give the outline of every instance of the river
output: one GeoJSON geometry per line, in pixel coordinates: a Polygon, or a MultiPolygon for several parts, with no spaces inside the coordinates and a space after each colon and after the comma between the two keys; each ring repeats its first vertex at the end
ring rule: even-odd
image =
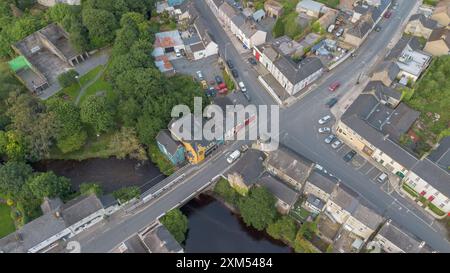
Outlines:
{"type": "Polygon", "coordinates": [[[264,232],[258,231],[245,225],[239,216],[233,213],[223,204],[210,196],[203,194],[184,205],[181,209],[187,216],[189,220],[189,229],[185,243],[185,252],[190,253],[199,253],[199,252],[212,253],[288,253],[293,251],[281,242],[273,239],[264,232]]]}

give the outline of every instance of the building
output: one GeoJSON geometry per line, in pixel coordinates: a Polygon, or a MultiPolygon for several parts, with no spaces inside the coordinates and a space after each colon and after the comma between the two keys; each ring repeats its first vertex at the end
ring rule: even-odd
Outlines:
{"type": "Polygon", "coordinates": [[[226,174],[227,179],[230,185],[240,193],[240,194],[245,195],[251,187],[257,183],[259,179],[264,173],[264,168],[263,163],[266,157],[264,153],[258,150],[250,149],[243,154],[238,164],[234,164],[226,174]]]}
{"type": "Polygon", "coordinates": [[[283,36],[276,39],[270,44],[254,47],[253,52],[256,59],[264,66],[287,93],[292,96],[298,93],[319,78],[323,74],[324,67],[319,58],[313,57],[306,58],[298,63],[294,62],[291,56],[303,55],[304,48],[300,45],[286,36],[283,36]]]}
{"type": "Polygon", "coordinates": [[[344,228],[362,238],[366,241],[378,228],[383,221],[383,217],[370,208],[366,205],[363,205],[360,201],[360,204],[356,207],[355,211],[352,212],[347,220],[344,225],[344,228]]]}
{"type": "Polygon", "coordinates": [[[441,0],[436,6],[432,15],[431,18],[432,19],[436,21],[442,26],[448,26],[450,23],[450,0],[441,0]]]}
{"type": "Polygon", "coordinates": [[[309,16],[317,18],[319,18],[320,14],[323,13],[323,9],[327,7],[323,4],[315,1],[309,0],[303,0],[299,1],[296,7],[296,12],[299,13],[305,13],[309,16]]]}
{"type": "Polygon", "coordinates": [[[161,72],[168,72],[173,71],[173,67],[170,61],[178,58],[176,52],[186,51],[186,49],[183,41],[178,30],[174,30],[172,31],[160,32],[155,34],[155,38],[152,55],[155,59],[155,63],[158,68],[161,72]]]}
{"type": "Polygon", "coordinates": [[[450,172],[450,137],[445,137],[439,142],[438,147],[433,150],[428,157],[428,159],[435,163],[435,164],[439,166],[444,170],[448,172],[450,172]]]}
{"type": "Polygon", "coordinates": [[[210,140],[206,139],[203,134],[203,127],[207,119],[202,117],[198,117],[191,114],[187,114],[178,119],[174,119],[169,123],[168,128],[171,133],[173,139],[182,143],[185,149],[185,155],[188,161],[193,164],[201,163],[210,153],[217,149],[219,145],[223,144],[223,138],[210,140]]]}
{"type": "Polygon", "coordinates": [[[404,230],[398,225],[390,220],[388,220],[381,228],[376,235],[373,240],[382,250],[383,252],[390,253],[418,253],[422,252],[425,242],[421,241],[413,235],[408,233],[404,230]]]}
{"type": "Polygon", "coordinates": [[[169,130],[163,128],[156,137],[156,141],[159,149],[173,165],[177,165],[182,164],[185,160],[185,149],[183,145],[179,142],[173,139],[169,130]]]}
{"type": "Polygon", "coordinates": [[[276,205],[278,210],[283,214],[287,214],[290,210],[297,200],[299,196],[298,192],[297,192],[286,185],[281,181],[274,177],[270,175],[265,175],[258,180],[258,185],[264,187],[273,194],[277,201],[276,205]]]}
{"type": "Polygon", "coordinates": [[[259,22],[263,19],[265,18],[266,14],[264,10],[262,9],[260,9],[258,10],[252,14],[252,17],[255,22],[259,22]]]}
{"type": "Polygon", "coordinates": [[[57,82],[57,77],[74,66],[82,62],[89,57],[88,52],[79,53],[72,47],[69,41],[69,35],[59,26],[53,23],[37,31],[18,42],[12,45],[13,50],[20,56],[9,63],[12,70],[16,72],[16,75],[19,79],[31,92],[40,92],[57,82]]]}
{"type": "Polygon", "coordinates": [[[112,203],[110,198],[99,198],[93,194],[89,195],[82,195],[64,204],[62,202],[53,200],[45,200],[43,207],[45,213],[40,217],[26,224],[15,232],[5,237],[0,239],[0,250],[4,252],[44,252],[50,248],[59,240],[70,238],[89,228],[103,219],[105,215],[109,215],[116,211],[119,207],[115,198],[112,203]]]}
{"type": "Polygon", "coordinates": [[[268,171],[273,175],[278,177],[296,189],[301,190],[313,168],[313,163],[307,159],[297,154],[285,147],[280,147],[276,151],[269,152],[266,160],[265,165],[268,171]]]}
{"type": "Polygon", "coordinates": [[[309,176],[306,181],[305,185],[303,189],[303,194],[307,196],[307,198],[303,206],[306,209],[312,212],[317,214],[321,212],[324,208],[326,203],[331,195],[337,188],[339,184],[336,180],[329,177],[324,174],[317,171],[313,171],[309,176]]]}
{"type": "Polygon", "coordinates": [[[218,43],[214,42],[210,35],[206,26],[206,23],[203,18],[197,17],[194,22],[194,26],[197,33],[199,39],[196,42],[189,45],[191,51],[194,57],[194,61],[199,59],[204,58],[218,54],[218,43]]]}
{"type": "Polygon", "coordinates": [[[167,2],[168,6],[172,7],[180,5],[185,1],[183,0],[167,0],[167,2]]]}
{"type": "Polygon", "coordinates": [[[394,108],[396,108],[399,104],[401,100],[401,92],[398,91],[385,85],[380,81],[372,81],[367,84],[367,85],[363,91],[363,92],[367,94],[371,94],[377,97],[378,99],[382,104],[389,105],[394,108]]]}
{"type": "Polygon", "coordinates": [[[400,73],[400,69],[396,62],[394,61],[384,61],[379,64],[376,67],[371,78],[372,81],[378,81],[382,82],[385,86],[391,86],[391,85],[397,78],[397,77],[400,73]]]}
{"type": "Polygon", "coordinates": [[[41,5],[48,7],[51,7],[59,3],[61,3],[71,5],[79,5],[81,4],[81,0],[38,0],[37,2],[41,5]]]}
{"type": "Polygon", "coordinates": [[[431,19],[422,14],[416,14],[412,16],[411,16],[407,25],[406,24],[405,33],[407,33],[415,36],[422,37],[428,39],[431,34],[433,30],[437,28],[437,21],[431,19]]]}
{"type": "Polygon", "coordinates": [[[354,6],[357,1],[358,0],[340,0],[339,3],[338,8],[345,11],[345,10],[349,11],[353,10],[354,6]]]}
{"type": "Polygon", "coordinates": [[[400,136],[406,133],[415,120],[419,117],[420,113],[409,108],[404,103],[400,103],[394,108],[384,102],[372,92],[363,92],[345,112],[337,124],[337,132],[338,137],[355,149],[376,161],[391,173],[398,176],[410,190],[428,200],[435,211],[441,211],[440,216],[450,211],[450,174],[427,158],[420,160],[404,149],[398,143],[400,136]]]}
{"type": "Polygon", "coordinates": [[[268,17],[276,18],[280,17],[283,13],[284,10],[282,4],[279,2],[275,0],[269,0],[264,2],[264,8],[268,17]]]}
{"type": "Polygon", "coordinates": [[[425,46],[424,51],[434,56],[441,56],[450,54],[450,27],[444,27],[436,29],[432,32],[425,46]]]}
{"type": "Polygon", "coordinates": [[[338,11],[334,9],[328,8],[324,14],[318,19],[318,21],[320,25],[323,29],[327,29],[329,26],[335,22],[338,15],[339,11],[338,11]]]}

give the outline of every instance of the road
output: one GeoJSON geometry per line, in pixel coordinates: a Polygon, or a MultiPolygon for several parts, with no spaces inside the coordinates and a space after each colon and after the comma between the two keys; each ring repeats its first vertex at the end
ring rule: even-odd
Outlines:
{"type": "MultiPolygon", "coordinates": [[[[323,144],[323,139],[316,134],[317,120],[322,116],[330,113],[329,109],[325,108],[324,103],[331,95],[327,90],[329,84],[337,79],[346,83],[336,92],[340,97],[362,72],[367,72],[374,60],[385,55],[385,50],[398,34],[400,27],[416,2],[403,0],[399,1],[399,7],[388,23],[388,27],[383,27],[381,32],[371,34],[363,45],[357,52],[357,57],[347,61],[331,72],[323,77],[316,89],[301,100],[280,112],[280,137],[282,143],[299,153],[319,163],[366,199],[386,217],[392,219],[425,241],[433,248],[441,252],[450,252],[450,243],[425,220],[415,214],[403,201],[387,193],[365,176],[344,162],[338,154],[331,151],[329,147],[323,144]]],[[[81,252],[106,252],[138,231],[147,226],[165,212],[178,205],[180,201],[190,197],[210,182],[212,178],[224,172],[229,166],[225,160],[225,154],[235,149],[239,144],[235,143],[230,146],[223,146],[222,150],[202,164],[192,176],[188,175],[179,185],[169,190],[160,198],[156,199],[149,204],[131,214],[121,212],[99,226],[82,233],[75,238],[81,245],[81,252]]],[[[270,96],[258,82],[256,73],[246,61],[236,50],[220,25],[212,13],[202,0],[194,0],[201,15],[209,22],[208,26],[216,41],[219,45],[220,52],[233,61],[246,85],[252,97],[252,103],[266,105],[275,104],[270,96]]]]}

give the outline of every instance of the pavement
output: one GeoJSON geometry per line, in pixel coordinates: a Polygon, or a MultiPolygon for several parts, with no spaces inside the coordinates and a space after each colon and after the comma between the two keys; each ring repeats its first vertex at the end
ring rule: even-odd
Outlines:
{"type": "MultiPolygon", "coordinates": [[[[417,3],[416,1],[398,0],[399,6],[380,32],[373,32],[359,49],[355,58],[347,60],[322,78],[313,91],[287,108],[280,109],[280,141],[295,151],[325,167],[331,173],[367,200],[384,217],[392,219],[417,236],[428,243],[431,247],[440,252],[450,252],[450,246],[442,229],[436,228],[435,221],[426,214],[412,206],[397,194],[374,182],[377,172],[362,162],[354,166],[342,160],[342,156],[323,142],[323,137],[317,133],[318,119],[331,111],[324,105],[327,100],[337,95],[342,96],[352,87],[361,73],[367,74],[375,61],[385,56],[387,48],[398,35],[410,12],[417,3]],[[328,85],[337,80],[346,83],[334,93],[328,92],[328,85]]],[[[188,172],[177,185],[169,189],[162,195],[131,214],[122,212],[101,223],[99,227],[86,231],[75,238],[81,245],[81,252],[106,252],[138,231],[153,222],[169,210],[182,204],[210,184],[213,178],[225,172],[230,166],[225,159],[226,155],[238,147],[241,143],[233,143],[222,147],[210,158],[195,168],[195,172],[188,172]]],[[[232,45],[230,39],[203,0],[194,0],[195,5],[208,24],[210,30],[219,46],[219,52],[232,60],[246,86],[254,104],[269,105],[277,104],[258,82],[256,72],[247,61],[232,45]]],[[[168,178],[169,182],[180,177],[176,175],[168,178]]]]}

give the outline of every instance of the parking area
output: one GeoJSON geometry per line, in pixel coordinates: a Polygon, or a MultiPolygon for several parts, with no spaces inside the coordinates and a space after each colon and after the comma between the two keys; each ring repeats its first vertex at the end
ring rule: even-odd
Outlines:
{"type": "Polygon", "coordinates": [[[212,56],[198,60],[194,61],[190,61],[185,58],[181,58],[172,61],[172,64],[177,73],[189,75],[193,77],[198,80],[197,71],[201,71],[205,80],[209,83],[209,82],[214,81],[214,76],[218,75],[222,76],[222,71],[218,63],[218,55],[212,56]]]}

